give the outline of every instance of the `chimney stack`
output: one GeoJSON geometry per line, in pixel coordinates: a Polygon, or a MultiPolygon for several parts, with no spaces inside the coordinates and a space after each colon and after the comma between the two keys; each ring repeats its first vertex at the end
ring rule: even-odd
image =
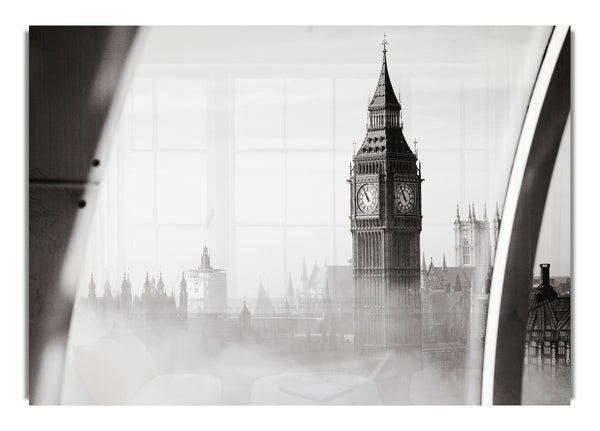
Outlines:
{"type": "Polygon", "coordinates": [[[549,286],[550,282],[550,276],[549,278],[550,268],[550,264],[540,264],[541,271],[542,283],[544,287],[549,286]]]}
{"type": "Polygon", "coordinates": [[[539,301],[545,299],[550,300],[554,300],[559,296],[550,284],[550,264],[540,264],[541,272],[542,282],[539,286],[537,296],[539,301]]]}

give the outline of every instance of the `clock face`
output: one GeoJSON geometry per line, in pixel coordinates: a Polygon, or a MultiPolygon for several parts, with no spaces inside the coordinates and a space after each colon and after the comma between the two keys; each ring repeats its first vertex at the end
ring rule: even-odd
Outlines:
{"type": "Polygon", "coordinates": [[[396,183],[395,188],[395,204],[396,212],[402,214],[406,214],[411,213],[414,208],[416,199],[415,198],[415,192],[414,187],[411,183],[402,182],[400,183],[396,183]]]}
{"type": "Polygon", "coordinates": [[[357,200],[358,206],[361,212],[365,214],[375,214],[378,207],[378,190],[376,184],[365,184],[360,187],[357,196],[357,200]]]}

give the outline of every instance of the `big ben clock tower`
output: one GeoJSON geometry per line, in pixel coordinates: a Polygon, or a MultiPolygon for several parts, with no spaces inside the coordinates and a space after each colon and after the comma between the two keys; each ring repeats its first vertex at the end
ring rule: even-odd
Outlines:
{"type": "Polygon", "coordinates": [[[354,344],[359,351],[368,353],[389,350],[408,353],[413,357],[420,358],[422,353],[421,336],[420,253],[420,235],[422,223],[421,206],[421,176],[416,157],[404,138],[401,107],[392,87],[386,64],[387,41],[383,40],[383,62],[376,90],[368,108],[367,133],[361,146],[354,156],[350,179],[351,195],[351,226],[353,250],[353,277],[355,300],[354,344]]]}

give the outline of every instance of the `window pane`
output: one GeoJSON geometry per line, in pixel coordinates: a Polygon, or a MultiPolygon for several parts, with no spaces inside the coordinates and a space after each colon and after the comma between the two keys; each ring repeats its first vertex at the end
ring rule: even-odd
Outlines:
{"type": "Polygon", "coordinates": [[[178,79],[160,79],[156,81],[156,97],[157,133],[158,147],[171,149],[188,148],[206,148],[206,126],[207,122],[206,115],[206,80],[176,78],[178,79]]]}
{"type": "Polygon", "coordinates": [[[154,219],[154,155],[147,153],[131,152],[126,156],[122,167],[125,183],[124,192],[120,197],[119,203],[123,205],[123,212],[127,224],[135,224],[152,223],[154,219]]]}
{"type": "Polygon", "coordinates": [[[351,265],[352,253],[352,239],[349,227],[336,227],[335,230],[334,253],[334,259],[333,263],[336,265],[351,265]]]}
{"type": "Polygon", "coordinates": [[[450,230],[457,204],[465,205],[471,201],[471,194],[466,195],[467,202],[462,203],[463,196],[462,192],[461,177],[464,173],[460,164],[460,156],[458,152],[432,151],[420,151],[419,155],[423,170],[422,195],[423,199],[422,204],[423,224],[432,223],[447,223],[450,230]]]}
{"type": "MultiPolygon", "coordinates": [[[[181,279],[182,271],[191,269],[199,266],[203,248],[207,241],[207,237],[206,230],[201,227],[162,227],[158,228],[158,266],[155,271],[161,271],[168,294],[172,288],[176,295],[179,291],[179,284],[181,279]]],[[[214,256],[210,256],[213,267],[217,267],[214,256]]]]}
{"type": "Polygon", "coordinates": [[[131,138],[131,148],[136,149],[148,149],[152,148],[154,144],[153,139],[153,106],[153,80],[145,78],[137,78],[132,82],[131,93],[131,101],[129,115],[129,119],[132,133],[131,138]]]}
{"type": "Polygon", "coordinates": [[[365,134],[366,126],[366,114],[369,101],[367,96],[374,91],[373,79],[335,79],[335,147],[341,149],[346,149],[350,152],[353,148],[354,141],[359,149],[365,134]]]}
{"type": "Polygon", "coordinates": [[[350,156],[345,153],[335,153],[335,177],[334,182],[335,204],[335,214],[334,223],[347,224],[349,223],[350,206],[350,185],[347,181],[350,175],[350,156]]]}
{"type": "Polygon", "coordinates": [[[202,224],[206,223],[207,211],[207,176],[206,155],[197,153],[158,153],[157,158],[157,179],[158,223],[173,223],[202,224]]]}
{"type": "Polygon", "coordinates": [[[282,148],[284,140],[284,79],[240,79],[235,81],[235,148],[251,149],[274,148],[282,148]]]}
{"type": "Polygon", "coordinates": [[[239,227],[236,231],[236,283],[233,287],[231,296],[238,297],[245,296],[249,306],[254,305],[258,292],[259,276],[262,280],[263,286],[270,297],[282,297],[284,287],[284,228],[270,227],[239,227]]]}
{"type": "Polygon", "coordinates": [[[333,81],[316,79],[291,79],[286,81],[286,142],[288,148],[329,148],[333,146],[332,140],[333,106],[333,81]]]}
{"type": "MultiPolygon", "coordinates": [[[[411,93],[420,96],[412,98],[408,116],[403,117],[410,133],[406,138],[411,143],[415,137],[422,142],[424,146],[447,149],[458,148],[461,143],[461,84],[459,79],[431,78],[414,78],[409,81],[411,93]],[[443,119],[443,127],[431,127],[442,119],[443,119]]],[[[403,109],[408,110],[407,105],[403,109]]]]}
{"type": "Polygon", "coordinates": [[[490,108],[491,100],[490,93],[491,91],[486,84],[486,77],[483,71],[470,77],[468,91],[463,94],[464,102],[464,143],[466,148],[473,148],[484,149],[488,148],[488,142],[491,133],[490,122],[490,108]]]}
{"type": "MultiPolygon", "coordinates": [[[[464,162],[462,172],[462,186],[469,198],[471,202],[475,204],[476,210],[476,215],[478,219],[483,219],[483,210],[482,205],[486,202],[486,198],[490,195],[489,191],[488,162],[486,151],[464,151],[464,162]]],[[[495,204],[491,201],[491,205],[495,204]]]]}
{"type": "Polygon", "coordinates": [[[288,270],[291,274],[294,287],[297,288],[301,286],[300,281],[301,270],[303,261],[305,260],[309,278],[314,265],[321,267],[326,263],[333,264],[333,250],[334,246],[333,241],[333,228],[327,227],[289,227],[287,231],[286,253],[288,265],[288,270]]]}
{"type": "MultiPolygon", "coordinates": [[[[365,135],[368,95],[373,94],[380,69],[381,51],[368,28],[173,28],[150,29],[155,52],[144,56],[124,106],[113,169],[106,171],[103,186],[110,186],[99,198],[88,253],[80,288],[85,299],[91,271],[100,293],[107,272],[115,295],[120,289],[124,269],[129,269],[134,294],[141,294],[146,270],[156,277],[161,271],[167,292],[179,293],[180,270],[198,266],[204,244],[208,245],[213,267],[226,269],[229,312],[214,323],[222,335],[202,319],[190,319],[178,337],[165,337],[162,366],[174,373],[184,373],[196,363],[213,340],[214,352],[237,344],[239,314],[244,296],[260,336],[251,338],[291,360],[316,357],[307,371],[318,371],[322,358],[340,358],[340,369],[349,367],[368,377],[380,397],[361,399],[380,403],[477,403],[480,384],[478,365],[461,361],[460,352],[475,345],[474,356],[480,355],[479,337],[457,346],[454,333],[469,312],[469,328],[480,329],[487,309],[487,294],[482,288],[459,304],[448,300],[462,297],[458,292],[437,292],[449,301],[421,303],[427,312],[456,315],[457,321],[423,320],[422,330],[433,333],[427,322],[437,321],[441,344],[425,346],[427,358],[436,357],[414,374],[392,359],[385,366],[393,371],[372,375],[372,368],[355,367],[352,320],[334,316],[342,334],[349,336],[336,353],[323,355],[321,312],[307,315],[299,301],[291,312],[298,321],[293,337],[302,341],[288,346],[288,332],[273,335],[272,324],[280,330],[288,325],[288,317],[261,319],[254,313],[259,276],[273,303],[281,306],[289,274],[297,290],[304,258],[309,277],[315,265],[342,265],[345,278],[351,273],[352,244],[348,176],[354,140],[359,147],[365,135]],[[236,43],[214,49],[214,41],[225,40],[235,34],[236,43]],[[309,325],[312,341],[303,340],[309,325]]],[[[423,228],[420,247],[439,269],[444,251],[451,282],[473,268],[455,268],[454,215],[459,202],[462,220],[468,217],[467,203],[475,202],[478,220],[485,201],[491,225],[494,201],[503,199],[522,120],[550,28],[405,28],[388,29],[388,65],[395,93],[401,93],[406,140],[418,139],[423,172],[423,228]]],[[[217,403],[244,403],[253,400],[254,383],[274,372],[259,358],[239,366],[207,360],[205,365],[236,375],[248,371],[258,378],[234,383],[244,385],[242,396],[220,391],[217,403]]],[[[570,353],[569,330],[561,330],[562,343],[555,346],[535,342],[526,346],[535,361],[546,363],[554,350],[565,365],[570,353]]],[[[569,250],[563,240],[569,231],[551,226],[551,238],[540,239],[539,258],[561,267],[551,256],[554,250],[569,250]]],[[[557,289],[569,290],[557,266],[554,278],[557,289]]],[[[568,212],[568,206],[549,199],[548,205],[568,212]]],[[[283,399],[279,385],[275,386],[273,402],[283,399]]],[[[548,330],[542,323],[536,333],[543,338],[548,330]]],[[[353,317],[352,300],[343,312],[353,317]]],[[[471,263],[477,254],[467,250],[471,263]]],[[[566,177],[560,187],[569,187],[566,177]]]]}
{"type": "Polygon", "coordinates": [[[284,156],[279,154],[237,154],[235,160],[235,202],[236,220],[241,223],[246,222],[266,223],[271,222],[282,222],[284,218],[284,156]]]}
{"type": "Polygon", "coordinates": [[[127,230],[125,237],[127,242],[126,255],[123,263],[130,275],[132,286],[132,292],[135,294],[141,294],[146,271],[156,272],[158,263],[156,250],[156,232],[154,228],[150,227],[133,227],[127,230]]]}
{"type": "Polygon", "coordinates": [[[294,153],[287,155],[287,219],[289,223],[307,224],[320,223],[332,223],[334,207],[333,196],[333,176],[332,155],[328,153],[294,153]]]}
{"type": "Polygon", "coordinates": [[[423,254],[425,254],[427,267],[432,259],[435,266],[441,267],[443,255],[445,254],[447,265],[452,266],[458,266],[455,257],[455,242],[452,213],[450,213],[448,219],[445,223],[435,224],[424,224],[421,236],[421,254],[419,262],[421,262],[423,254]]]}

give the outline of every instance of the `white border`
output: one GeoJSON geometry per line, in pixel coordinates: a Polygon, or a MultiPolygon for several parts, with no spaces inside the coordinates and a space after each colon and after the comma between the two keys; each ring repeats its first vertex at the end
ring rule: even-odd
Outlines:
{"type": "Polygon", "coordinates": [[[543,3],[512,0],[485,2],[474,0],[404,2],[379,0],[373,4],[351,1],[339,4],[308,0],[289,14],[290,2],[271,1],[269,7],[262,1],[183,2],[175,0],[160,3],[149,1],[143,5],[125,0],[105,0],[101,2],[23,0],[9,5],[1,16],[0,41],[3,63],[0,104],[3,142],[0,159],[3,199],[11,209],[0,214],[0,231],[5,245],[2,249],[3,304],[0,322],[5,349],[2,357],[0,403],[3,407],[3,425],[10,429],[100,430],[133,428],[146,430],[209,427],[219,429],[304,429],[311,428],[335,430],[416,428],[423,429],[505,430],[508,425],[519,429],[531,426],[541,430],[546,424],[555,429],[584,429],[597,422],[598,366],[598,342],[578,342],[598,337],[593,317],[599,303],[597,243],[589,233],[589,226],[596,226],[600,205],[597,195],[600,153],[598,125],[598,108],[600,57],[596,54],[600,41],[600,29],[594,2],[580,3],[551,0],[543,3]],[[574,208],[573,212],[574,324],[575,398],[571,407],[505,407],[499,408],[455,407],[349,407],[316,409],[211,407],[197,408],[100,408],[82,407],[30,408],[24,398],[24,319],[25,253],[24,230],[26,226],[25,210],[26,152],[24,144],[26,121],[26,65],[25,32],[29,24],[137,24],[293,24],[396,25],[519,25],[567,23],[572,25],[573,62],[573,152],[574,208]]]}

